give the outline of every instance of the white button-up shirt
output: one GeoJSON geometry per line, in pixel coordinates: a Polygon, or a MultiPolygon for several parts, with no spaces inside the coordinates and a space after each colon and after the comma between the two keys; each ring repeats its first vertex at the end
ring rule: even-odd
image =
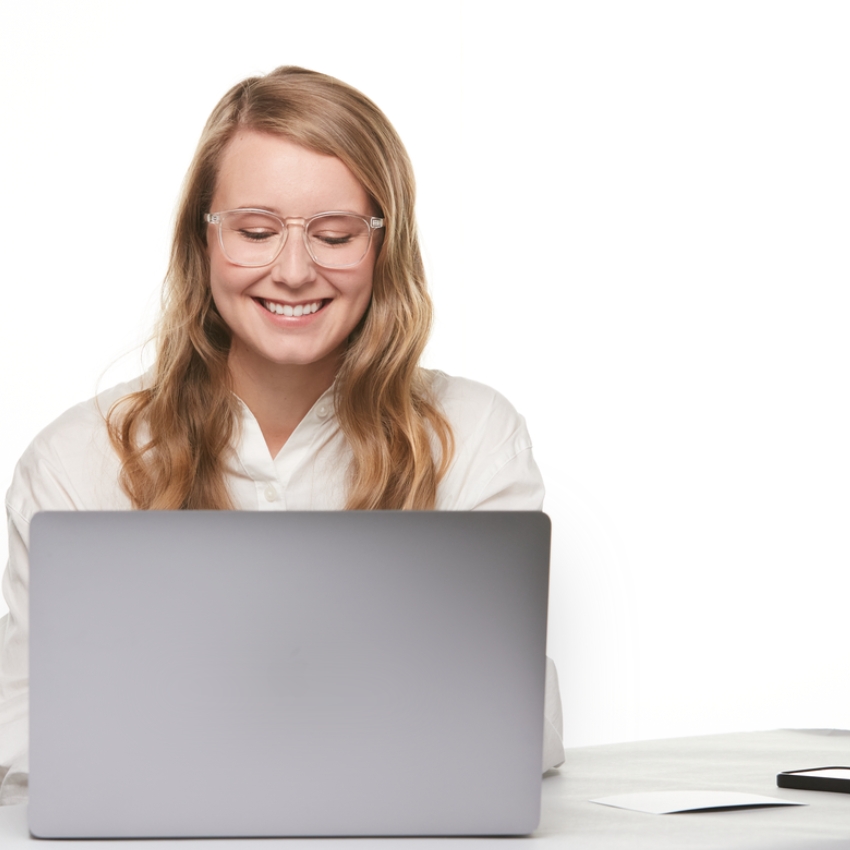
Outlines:
{"type": "MultiPolygon", "coordinates": [[[[133,507],[119,484],[120,462],[108,438],[104,416],[114,402],[142,386],[143,378],[118,386],[69,410],[37,436],[17,465],[6,502],[9,525],[9,562],[1,585],[10,613],[0,620],[0,805],[25,799],[27,771],[28,658],[28,562],[29,522],[39,510],[119,510],[133,507]]],[[[436,508],[440,510],[541,510],[544,493],[542,480],[531,451],[531,443],[524,421],[506,399],[493,390],[476,382],[431,372],[433,395],[450,422],[455,441],[455,454],[449,470],[438,486],[436,508]]],[[[346,476],[351,453],[334,415],[332,388],[319,398],[273,459],[256,420],[244,403],[227,482],[235,507],[245,510],[343,510],[346,497],[346,476]]],[[[547,664],[544,770],[563,762],[561,707],[554,664],[547,664]]]]}

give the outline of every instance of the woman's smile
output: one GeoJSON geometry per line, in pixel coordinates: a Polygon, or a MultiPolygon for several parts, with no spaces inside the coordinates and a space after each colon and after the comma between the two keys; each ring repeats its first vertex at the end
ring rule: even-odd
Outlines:
{"type": "Polygon", "coordinates": [[[315,301],[304,303],[296,303],[276,301],[265,299],[256,299],[266,310],[276,315],[281,316],[299,318],[297,317],[308,316],[316,313],[331,301],[329,299],[322,299],[315,301]]]}

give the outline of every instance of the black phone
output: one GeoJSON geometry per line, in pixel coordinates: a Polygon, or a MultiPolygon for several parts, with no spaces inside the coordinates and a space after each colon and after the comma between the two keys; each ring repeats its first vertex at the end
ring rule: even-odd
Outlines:
{"type": "Polygon", "coordinates": [[[844,766],[831,766],[783,772],[777,775],[777,785],[781,787],[799,789],[850,793],[850,767],[844,766]]]}

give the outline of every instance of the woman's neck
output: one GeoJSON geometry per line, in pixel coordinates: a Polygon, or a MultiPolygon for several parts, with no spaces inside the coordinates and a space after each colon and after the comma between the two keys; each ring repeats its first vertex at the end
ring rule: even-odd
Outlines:
{"type": "Polygon", "coordinates": [[[234,392],[245,404],[257,420],[271,455],[275,457],[298,425],[319,398],[333,383],[343,351],[336,352],[318,362],[306,364],[276,364],[240,346],[232,348],[228,360],[234,392]]]}

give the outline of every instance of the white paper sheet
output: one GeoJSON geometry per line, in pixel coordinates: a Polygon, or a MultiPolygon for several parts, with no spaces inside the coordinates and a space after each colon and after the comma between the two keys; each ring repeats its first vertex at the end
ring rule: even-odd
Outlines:
{"type": "Polygon", "coordinates": [[[800,805],[807,804],[769,796],[737,792],[710,790],[686,790],[631,793],[615,795],[591,800],[593,802],[615,807],[656,814],[680,813],[716,809],[800,805]]]}

